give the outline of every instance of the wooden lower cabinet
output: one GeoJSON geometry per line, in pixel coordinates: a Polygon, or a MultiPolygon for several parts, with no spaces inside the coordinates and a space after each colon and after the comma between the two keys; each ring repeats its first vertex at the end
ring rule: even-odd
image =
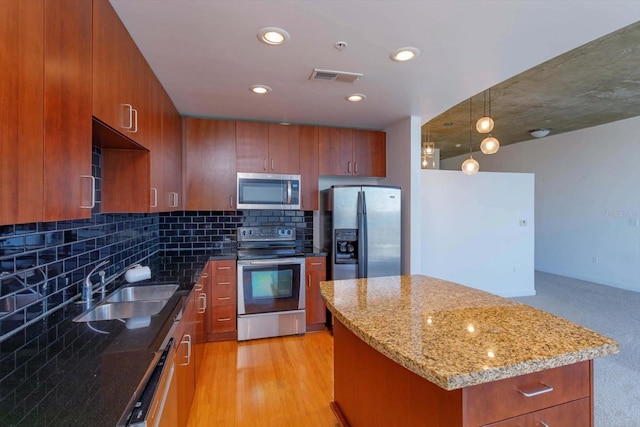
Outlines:
{"type": "Polygon", "coordinates": [[[340,322],[336,320],[334,326],[334,401],[331,406],[343,426],[395,425],[410,426],[455,427],[509,426],[532,427],[554,426],[593,427],[593,374],[591,360],[469,387],[448,391],[406,369],[374,349],[355,335],[340,322]]]}
{"type": "Polygon", "coordinates": [[[320,282],[326,280],[326,257],[310,257],[305,259],[306,280],[305,297],[306,303],[305,307],[306,311],[306,327],[307,331],[323,330],[326,320],[326,307],[320,293],[320,282]]]}
{"type": "Polygon", "coordinates": [[[209,341],[232,340],[237,339],[237,329],[236,320],[237,316],[236,303],[236,259],[228,260],[210,261],[210,282],[211,296],[209,305],[210,313],[208,317],[209,321],[209,341]]]}
{"type": "Polygon", "coordinates": [[[195,370],[195,354],[194,347],[195,343],[196,327],[197,297],[196,292],[191,292],[186,302],[182,317],[174,336],[178,338],[176,343],[175,372],[175,377],[178,399],[178,407],[177,411],[178,427],[184,427],[187,423],[191,407],[195,393],[196,377],[195,370]]]}

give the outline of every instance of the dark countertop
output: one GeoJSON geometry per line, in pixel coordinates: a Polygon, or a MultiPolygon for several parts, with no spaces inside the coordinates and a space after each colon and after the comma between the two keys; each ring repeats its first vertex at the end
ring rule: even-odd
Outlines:
{"type": "MultiPolygon", "coordinates": [[[[0,426],[14,426],[19,420],[7,419],[9,411],[4,411],[8,406],[29,405],[32,398],[38,408],[22,425],[114,427],[119,420],[161,345],[193,284],[188,282],[181,282],[179,288],[159,313],[151,318],[151,323],[148,327],[128,329],[118,320],[91,322],[73,322],[73,318],[84,311],[82,305],[74,302],[54,312],[40,321],[39,330],[45,331],[42,335],[34,337],[29,344],[16,349],[12,347],[12,337],[2,342],[0,349],[2,368],[0,375],[5,378],[15,377],[16,390],[0,389],[0,426]],[[30,360],[22,372],[10,371],[9,360],[19,367],[26,358],[30,360]]],[[[161,276],[145,282],[165,282],[161,276]]],[[[24,342],[24,338],[17,334],[15,342],[24,342]]],[[[113,290],[122,284],[114,283],[113,290]]],[[[33,329],[24,334],[34,334],[33,329]]]]}

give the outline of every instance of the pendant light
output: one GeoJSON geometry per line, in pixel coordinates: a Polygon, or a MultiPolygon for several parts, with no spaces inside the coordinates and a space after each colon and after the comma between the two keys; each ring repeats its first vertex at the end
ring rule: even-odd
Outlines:
{"type": "MultiPolygon", "coordinates": [[[[486,90],[483,94],[484,98],[483,97],[484,111],[483,117],[477,120],[476,125],[476,129],[479,133],[483,134],[492,132],[494,125],[494,120],[490,117],[491,113],[489,108],[489,115],[486,114],[486,90]]],[[[489,91],[489,105],[491,104],[490,95],[489,91]]]]}
{"type": "Polygon", "coordinates": [[[469,144],[470,154],[469,158],[464,161],[461,168],[463,173],[466,175],[472,175],[476,174],[479,170],[479,163],[473,158],[472,153],[472,103],[470,97],[469,132],[469,144]]]}
{"type": "Polygon", "coordinates": [[[435,161],[434,157],[435,151],[435,143],[430,142],[430,137],[429,128],[427,128],[427,140],[421,144],[421,169],[435,169],[435,161]]]}
{"type": "Polygon", "coordinates": [[[500,145],[498,140],[490,134],[487,138],[483,139],[480,146],[482,153],[487,154],[492,154],[496,153],[499,149],[500,145]]]}

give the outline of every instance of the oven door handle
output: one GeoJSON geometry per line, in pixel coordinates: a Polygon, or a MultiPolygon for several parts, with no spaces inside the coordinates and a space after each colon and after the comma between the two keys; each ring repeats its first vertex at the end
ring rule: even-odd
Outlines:
{"type": "Polygon", "coordinates": [[[277,265],[297,263],[301,263],[300,259],[268,259],[264,260],[241,261],[237,263],[240,265],[277,265]]]}

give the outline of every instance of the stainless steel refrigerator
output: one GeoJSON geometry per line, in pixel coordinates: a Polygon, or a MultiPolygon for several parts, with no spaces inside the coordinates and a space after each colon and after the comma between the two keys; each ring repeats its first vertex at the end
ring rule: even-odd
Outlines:
{"type": "Polygon", "coordinates": [[[400,187],[360,185],[349,185],[347,186],[334,186],[321,192],[319,221],[320,233],[320,245],[323,250],[329,253],[330,273],[332,280],[400,275],[401,267],[401,191],[400,187]]]}

